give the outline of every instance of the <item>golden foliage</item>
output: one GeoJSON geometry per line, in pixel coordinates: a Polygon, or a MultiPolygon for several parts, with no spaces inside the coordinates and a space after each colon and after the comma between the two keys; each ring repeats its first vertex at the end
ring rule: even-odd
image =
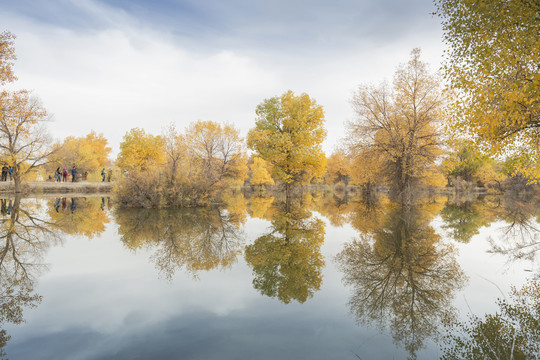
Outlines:
{"type": "Polygon", "coordinates": [[[425,168],[424,171],[420,172],[419,175],[420,180],[419,181],[421,185],[433,188],[444,188],[447,184],[447,180],[439,166],[430,166],[432,167],[425,168]]]}
{"type": "Polygon", "coordinates": [[[497,154],[523,156],[534,166],[523,169],[530,175],[540,176],[540,143],[539,139],[540,117],[540,69],[537,62],[540,57],[540,43],[537,38],[540,31],[540,23],[538,16],[540,5],[537,1],[436,0],[437,9],[436,14],[440,16],[445,33],[444,38],[449,47],[443,68],[452,88],[457,92],[458,99],[454,105],[452,129],[459,134],[464,133],[473,138],[482,149],[497,154]]]}
{"type": "Polygon", "coordinates": [[[50,140],[48,136],[41,125],[47,118],[47,113],[36,98],[31,97],[30,93],[24,90],[9,92],[3,90],[0,94],[0,149],[2,156],[13,169],[13,175],[15,183],[16,192],[20,192],[20,186],[24,176],[38,167],[47,162],[47,159],[50,154],[50,140]]]}
{"type": "Polygon", "coordinates": [[[383,185],[387,183],[387,177],[383,171],[383,163],[384,155],[378,152],[367,149],[362,149],[358,148],[352,151],[353,157],[351,163],[351,176],[353,184],[358,185],[363,185],[369,188],[373,185],[383,185]]]}
{"type": "Polygon", "coordinates": [[[244,149],[243,142],[238,130],[231,125],[223,125],[210,121],[197,121],[189,125],[183,137],[183,143],[185,155],[182,165],[179,169],[180,175],[177,182],[171,185],[172,189],[180,190],[180,202],[184,204],[202,204],[214,200],[219,193],[229,185],[243,185],[248,173],[247,158],[244,149]]]}
{"type": "Polygon", "coordinates": [[[125,166],[124,160],[128,159],[140,171],[130,171],[128,176],[120,181],[115,191],[115,197],[122,206],[158,207],[164,205],[174,207],[206,205],[217,202],[217,197],[227,186],[243,184],[248,172],[247,159],[238,130],[230,125],[222,125],[209,121],[198,121],[189,125],[184,134],[178,133],[172,125],[162,137],[146,136],[142,130],[134,129],[130,132],[138,136],[131,136],[130,141],[126,141],[122,144],[129,144],[130,151],[121,153],[119,157],[120,166],[125,166]],[[143,141],[131,141],[143,137],[150,138],[141,153],[137,149],[143,141]],[[152,155],[149,148],[160,156],[152,155]]]}
{"type": "Polygon", "coordinates": [[[504,175],[501,170],[501,166],[494,160],[483,154],[469,141],[460,141],[454,143],[448,155],[443,161],[442,166],[443,172],[448,178],[450,183],[455,179],[462,179],[468,182],[474,182],[483,186],[501,189],[502,183],[504,179],[504,175]]]}
{"type": "MultiPolygon", "coordinates": [[[[13,91],[1,90],[0,95],[0,158],[6,159],[8,164],[13,167],[13,176],[16,193],[21,192],[21,183],[26,175],[45,163],[48,155],[50,154],[49,139],[42,126],[42,122],[47,119],[47,113],[36,98],[31,97],[29,92],[25,90],[13,91]]],[[[8,31],[0,33],[0,86],[13,81],[17,79],[12,71],[13,63],[16,58],[14,47],[15,36],[8,31]]]]}
{"type": "Polygon", "coordinates": [[[286,184],[297,183],[307,183],[314,177],[323,176],[326,160],[321,145],[326,136],[326,131],[324,127],[324,115],[323,108],[319,105],[306,94],[295,96],[291,90],[281,96],[267,99],[256,107],[257,120],[255,127],[249,131],[247,139],[248,147],[257,152],[258,156],[267,161],[273,166],[272,170],[275,177],[286,184]]]}
{"type": "Polygon", "coordinates": [[[116,161],[116,165],[123,170],[134,171],[134,170],[145,171],[151,168],[160,167],[165,161],[165,144],[164,139],[160,136],[155,136],[147,133],[142,129],[134,128],[125,134],[123,141],[120,144],[120,152],[116,161]]]}
{"type": "Polygon", "coordinates": [[[189,126],[186,130],[185,138],[187,153],[190,159],[192,168],[191,175],[195,172],[200,176],[200,180],[206,179],[211,182],[216,183],[227,178],[239,179],[243,185],[243,181],[247,176],[247,158],[244,151],[242,140],[238,130],[231,125],[226,124],[222,126],[218,123],[210,121],[197,121],[189,126]]]}
{"type": "MultiPolygon", "coordinates": [[[[380,168],[387,181],[394,184],[396,190],[400,192],[421,178],[427,167],[432,166],[439,153],[440,134],[438,125],[442,119],[441,113],[444,101],[438,78],[429,72],[426,64],[420,61],[420,49],[414,49],[408,63],[399,67],[395,73],[392,90],[383,84],[378,87],[361,86],[351,101],[358,118],[349,125],[350,131],[348,141],[350,153],[364,166],[372,166],[376,169],[380,168]]],[[[372,169],[367,168],[360,175],[358,181],[369,182],[371,179],[365,175],[372,169]]]]}
{"type": "Polygon", "coordinates": [[[108,145],[107,139],[101,134],[92,131],[84,137],[67,137],[62,144],[56,144],[53,148],[53,153],[49,158],[50,164],[47,166],[51,169],[75,166],[79,172],[83,171],[94,172],[106,167],[109,165],[109,156],[111,149],[108,145]]]}
{"type": "Polygon", "coordinates": [[[3,31],[5,32],[0,33],[0,85],[4,85],[6,83],[12,82],[16,80],[16,77],[13,72],[13,66],[16,59],[14,44],[15,35],[8,31],[3,31]]]}
{"type": "Polygon", "coordinates": [[[250,179],[251,184],[256,186],[273,185],[274,181],[270,174],[271,170],[268,170],[271,168],[266,161],[259,157],[254,157],[251,166],[251,181],[250,179]]]}
{"type": "Polygon", "coordinates": [[[340,182],[346,183],[347,185],[351,177],[351,161],[343,151],[337,151],[327,158],[326,181],[327,184],[336,184],[340,182]]]}

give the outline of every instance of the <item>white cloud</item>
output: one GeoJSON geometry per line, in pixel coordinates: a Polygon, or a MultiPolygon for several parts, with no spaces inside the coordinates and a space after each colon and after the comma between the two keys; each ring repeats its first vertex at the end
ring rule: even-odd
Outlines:
{"type": "Polygon", "coordinates": [[[142,127],[152,132],[159,132],[163,126],[172,121],[177,122],[181,126],[198,119],[235,122],[243,129],[251,125],[255,104],[269,93],[268,89],[275,88],[278,80],[271,69],[262,69],[253,60],[230,51],[218,50],[211,54],[193,53],[160,39],[159,34],[133,31],[107,30],[90,34],[80,34],[45,28],[37,32],[18,32],[17,52],[20,60],[17,69],[19,76],[17,86],[33,89],[52,113],[55,121],[50,127],[51,132],[58,137],[87,133],[91,128],[104,133],[113,145],[117,145],[126,131],[135,126],[142,127]]]}
{"type": "Polygon", "coordinates": [[[16,49],[19,59],[15,68],[19,78],[16,86],[34,90],[55,118],[49,129],[55,138],[62,138],[71,135],[82,136],[92,129],[105,134],[116,152],[125,132],[135,126],[157,134],[164,126],[174,121],[179,129],[197,119],[235,123],[245,135],[253,125],[256,105],[266,98],[278,95],[289,89],[310,94],[325,108],[329,133],[324,149],[329,152],[345,133],[344,122],[352,117],[349,99],[357,85],[364,82],[379,82],[385,78],[390,79],[397,64],[406,61],[412,48],[419,46],[424,49],[425,59],[433,63],[436,69],[442,46],[437,32],[409,31],[407,35],[385,40],[369,38],[353,43],[351,47],[362,44],[362,48],[324,50],[319,48],[303,48],[300,42],[296,51],[267,46],[263,43],[248,49],[221,46],[208,42],[193,47],[193,38],[188,42],[157,26],[145,25],[121,10],[87,0],[75,3],[82,11],[108,25],[93,29],[70,29],[29,19],[13,13],[0,18],[7,28],[17,35],[16,49]]]}

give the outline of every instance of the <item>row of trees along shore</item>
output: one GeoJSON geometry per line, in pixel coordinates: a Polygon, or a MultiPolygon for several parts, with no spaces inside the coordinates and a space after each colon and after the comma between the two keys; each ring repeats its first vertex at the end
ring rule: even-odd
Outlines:
{"type": "MultiPolygon", "coordinates": [[[[109,159],[111,149],[103,135],[93,132],[83,137],[69,137],[54,144],[41,125],[50,118],[37,99],[26,90],[11,91],[4,88],[0,94],[0,149],[3,162],[13,167],[15,190],[20,193],[22,181],[41,167],[46,177],[60,166],[75,166],[80,173],[89,172],[91,179],[97,180],[102,169],[117,169],[115,193],[120,204],[126,206],[196,206],[214,203],[224,188],[249,184],[262,190],[266,185],[281,184],[287,194],[296,186],[313,183],[343,186],[362,185],[368,191],[376,186],[384,186],[402,195],[415,186],[443,187],[449,185],[459,188],[481,186],[499,191],[509,184],[533,184],[539,179],[540,77],[538,40],[540,5],[531,1],[499,2],[471,0],[437,0],[435,14],[442,19],[445,42],[449,48],[440,73],[433,73],[420,58],[420,49],[414,49],[408,62],[397,67],[392,84],[360,85],[351,102],[357,117],[347,124],[347,137],[328,158],[321,149],[326,136],[323,107],[305,93],[296,96],[292,91],[265,100],[257,106],[255,125],[244,140],[237,128],[230,124],[220,124],[210,121],[196,121],[180,132],[173,124],[160,135],[152,135],[139,128],[129,130],[120,146],[120,153],[113,163],[109,159]]],[[[13,70],[15,55],[13,34],[7,31],[0,35],[0,82],[3,86],[16,80],[13,70]]]]}

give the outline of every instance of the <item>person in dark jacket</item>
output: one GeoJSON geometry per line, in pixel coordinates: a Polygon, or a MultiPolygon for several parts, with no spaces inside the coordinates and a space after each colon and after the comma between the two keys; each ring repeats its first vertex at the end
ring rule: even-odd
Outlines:
{"type": "Polygon", "coordinates": [[[77,171],[74,165],[72,169],[71,168],[72,182],[75,182],[76,178],[77,171]]]}
{"type": "Polygon", "coordinates": [[[5,164],[2,168],[1,175],[1,181],[7,181],[8,168],[5,164]]]}

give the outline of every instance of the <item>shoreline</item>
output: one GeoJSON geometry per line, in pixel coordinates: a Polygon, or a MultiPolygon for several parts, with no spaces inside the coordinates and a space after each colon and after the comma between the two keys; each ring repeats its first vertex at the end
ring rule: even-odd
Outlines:
{"type": "MultiPolygon", "coordinates": [[[[108,182],[89,182],[83,181],[74,183],[68,182],[59,183],[53,182],[31,182],[22,184],[22,190],[21,194],[25,195],[42,194],[52,195],[53,194],[71,194],[75,193],[80,194],[109,194],[115,184],[108,182]]],[[[9,181],[5,182],[0,182],[0,194],[16,194],[13,181],[9,181]]]]}

